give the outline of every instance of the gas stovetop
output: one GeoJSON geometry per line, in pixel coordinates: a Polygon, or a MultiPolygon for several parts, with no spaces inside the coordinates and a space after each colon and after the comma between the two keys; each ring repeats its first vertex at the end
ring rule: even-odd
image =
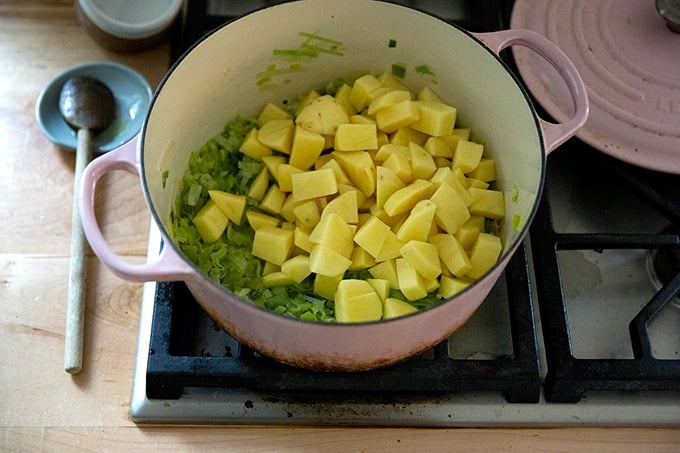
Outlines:
{"type": "MultiPolygon", "coordinates": [[[[136,422],[389,425],[396,426],[524,426],[579,424],[604,425],[680,425],[680,193],[677,189],[680,178],[636,168],[606,157],[575,139],[555,151],[548,160],[547,187],[529,238],[515,255],[497,285],[473,317],[449,339],[420,356],[388,368],[362,373],[316,373],[279,364],[246,348],[214,325],[181,282],[146,283],[143,295],[137,358],[130,412],[136,422]]],[[[512,2],[442,3],[414,1],[407,4],[425,9],[435,3],[438,14],[477,32],[506,28],[512,2]]],[[[234,12],[232,8],[257,8],[261,2],[193,2],[189,2],[184,27],[176,31],[173,52],[176,56],[208,30],[245,11],[234,12]]],[[[156,254],[161,246],[160,234],[152,225],[148,253],[156,254]]]]}

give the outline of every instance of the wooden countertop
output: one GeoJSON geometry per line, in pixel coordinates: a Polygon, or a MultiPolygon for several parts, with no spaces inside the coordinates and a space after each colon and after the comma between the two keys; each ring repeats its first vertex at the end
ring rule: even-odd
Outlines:
{"type": "MultiPolygon", "coordinates": [[[[35,102],[42,87],[59,72],[75,64],[91,60],[115,60],[141,71],[153,87],[160,81],[168,65],[168,44],[143,53],[123,55],[103,51],[79,26],[71,0],[10,0],[0,3],[0,182],[4,191],[0,203],[0,451],[154,451],[161,450],[186,451],[220,449],[231,451],[415,451],[450,450],[627,451],[679,451],[680,430],[575,428],[535,429],[420,429],[320,427],[228,427],[136,426],[128,415],[142,285],[120,280],[89,254],[84,370],[74,377],[63,371],[63,350],[69,252],[74,154],[56,147],[43,137],[35,121],[35,102]]],[[[126,173],[107,175],[98,200],[103,231],[116,251],[134,261],[144,260],[149,218],[137,178],[126,173]]]]}

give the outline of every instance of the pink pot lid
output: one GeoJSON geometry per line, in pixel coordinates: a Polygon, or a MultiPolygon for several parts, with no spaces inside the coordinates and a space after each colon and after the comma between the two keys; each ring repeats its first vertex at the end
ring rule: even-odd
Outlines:
{"type": "MultiPolygon", "coordinates": [[[[576,134],[581,140],[609,155],[635,165],[658,171],[680,174],[680,34],[671,32],[657,11],[653,0],[576,0],[572,1],[552,0],[517,0],[512,13],[511,27],[532,29],[544,35],[564,51],[577,67],[587,87],[590,104],[589,120],[576,134]]],[[[564,107],[570,105],[569,95],[559,76],[545,60],[526,48],[515,46],[513,52],[520,74],[530,91],[546,111],[558,121],[562,121],[572,114],[564,107]]]]}

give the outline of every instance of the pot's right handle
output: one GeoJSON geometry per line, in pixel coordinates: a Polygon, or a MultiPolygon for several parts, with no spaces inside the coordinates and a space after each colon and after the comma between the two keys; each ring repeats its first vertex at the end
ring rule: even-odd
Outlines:
{"type": "Polygon", "coordinates": [[[570,138],[587,120],[589,109],[589,103],[585,86],[576,68],[568,57],[554,43],[535,31],[523,29],[513,29],[494,32],[472,34],[498,55],[504,49],[513,45],[519,45],[529,48],[544,58],[555,68],[566,84],[575,107],[573,117],[562,123],[552,123],[539,118],[540,125],[546,146],[546,153],[550,152],[570,138]]]}
{"type": "Polygon", "coordinates": [[[124,279],[135,282],[186,280],[195,272],[170,246],[163,247],[158,256],[150,259],[146,264],[133,264],[129,263],[116,253],[109,245],[104,237],[95,217],[95,191],[98,181],[107,173],[117,170],[124,170],[140,176],[141,172],[140,166],[137,156],[137,147],[139,135],[132,140],[114,150],[92,160],[85,169],[81,177],[78,199],[82,225],[85,234],[94,252],[115,274],[124,279]]]}

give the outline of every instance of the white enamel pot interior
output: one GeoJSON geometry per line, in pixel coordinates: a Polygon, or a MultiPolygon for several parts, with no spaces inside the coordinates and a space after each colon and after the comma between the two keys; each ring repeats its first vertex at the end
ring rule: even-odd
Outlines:
{"type": "Polygon", "coordinates": [[[459,328],[484,300],[527,231],[543,187],[547,153],[568,138],[584,123],[588,108],[584,88],[574,68],[559,50],[536,33],[517,30],[475,36],[426,14],[392,4],[360,0],[303,0],[260,10],[224,26],[195,46],[172,68],[157,91],[140,138],[91,163],[83,179],[81,201],[84,228],[95,253],[120,277],[134,281],[184,280],[201,306],[217,323],[238,340],[265,355],[295,366],[325,370],[365,370],[392,364],[430,348],[459,328]],[[497,265],[467,290],[435,307],[403,318],[373,323],[327,325],[288,318],[257,307],[216,284],[189,261],[170,237],[170,211],[191,152],[199,148],[238,114],[255,114],[268,102],[278,103],[352,72],[389,72],[394,63],[406,69],[404,82],[415,91],[428,84],[447,102],[457,107],[459,119],[485,141],[487,153],[497,161],[498,177],[497,188],[505,193],[507,215],[502,228],[503,253],[497,265]],[[94,218],[94,190],[97,180],[108,171],[123,169],[139,173],[149,208],[166,243],[160,256],[143,265],[127,264],[108,247],[94,218]],[[563,124],[550,124],[537,117],[525,92],[496,55],[502,48],[516,44],[530,47],[550,61],[563,74],[575,104],[575,116],[563,124]],[[291,58],[289,54],[310,49],[304,43],[323,49],[314,55],[291,58]]]}

